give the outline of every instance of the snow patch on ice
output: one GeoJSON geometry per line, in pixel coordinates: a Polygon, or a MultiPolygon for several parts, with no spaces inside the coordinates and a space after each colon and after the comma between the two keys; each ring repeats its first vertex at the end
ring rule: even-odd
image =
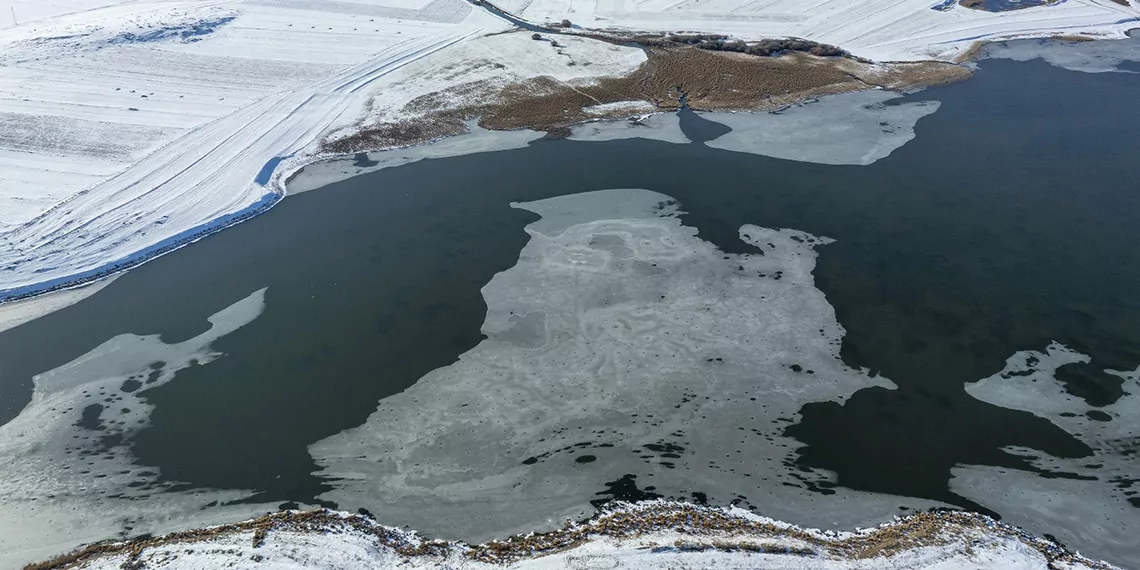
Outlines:
{"type": "Polygon", "coordinates": [[[26,299],[0,305],[0,332],[14,328],[22,324],[77,303],[98,292],[115,281],[118,276],[113,276],[88,285],[74,288],[57,291],[30,299],[26,299]]]}
{"type": "Polygon", "coordinates": [[[914,138],[914,128],[918,120],[935,112],[940,105],[936,100],[898,104],[887,103],[902,96],[891,91],[872,90],[828,96],[791,106],[775,112],[700,113],[702,117],[729,126],[733,131],[705,143],[710,147],[786,159],[825,164],[844,164],[867,165],[881,159],[914,138]]]}
{"type": "Polygon", "coordinates": [[[205,506],[245,498],[249,494],[241,491],[164,492],[169,485],[158,483],[155,470],[134,463],[128,446],[133,435],[146,426],[152,409],[140,391],[172,381],[179,370],[208,363],[224,356],[209,347],[214,341],[253,321],[264,311],[264,288],[209,317],[210,329],[181,343],[166,344],[157,336],[119,335],[63,366],[36,376],[32,400],[18,416],[0,428],[0,461],[7,465],[0,489],[0,566],[11,567],[82,543],[118,536],[167,531],[266,511],[266,505],[245,505],[202,510],[205,506]]]}

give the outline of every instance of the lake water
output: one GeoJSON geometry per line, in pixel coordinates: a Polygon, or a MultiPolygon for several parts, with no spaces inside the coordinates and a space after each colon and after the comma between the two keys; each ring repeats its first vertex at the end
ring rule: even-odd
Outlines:
{"type": "MultiPolygon", "coordinates": [[[[299,194],[253,220],[137,268],[85,301],[0,334],[0,424],[14,419],[32,398],[33,375],[59,369],[120,334],[159,335],[153,350],[131,361],[155,371],[130,371],[129,381],[70,406],[80,429],[100,436],[62,452],[60,458],[128,454],[131,488],[154,493],[243,491],[218,502],[323,504],[349,510],[365,507],[383,521],[450,537],[482,539],[567,513],[570,503],[660,495],[739,504],[785,519],[797,510],[788,497],[811,497],[804,524],[862,524],[911,508],[945,505],[991,512],[1120,563],[1140,563],[1140,548],[1127,538],[1140,519],[1140,420],[1125,413],[1127,373],[1140,367],[1140,224],[1138,75],[1077,73],[1034,61],[989,60],[970,81],[922,91],[904,101],[940,100],[939,109],[917,123],[917,138],[870,166],[820,165],[646,139],[591,142],[546,139],[516,150],[422,161],[337,182],[322,190],[299,194]],[[778,412],[752,407],[737,375],[710,371],[719,384],[690,377],[676,404],[725,396],[718,422],[665,417],[622,428],[587,411],[549,433],[567,441],[566,462],[550,469],[583,469],[566,501],[523,520],[503,511],[502,524],[476,527],[448,520],[433,528],[407,511],[475,507],[432,503],[401,482],[404,509],[381,499],[384,482],[369,493],[343,483],[342,459],[315,460],[310,447],[331,437],[342,456],[345,443],[333,437],[370,421],[380,402],[403,393],[434,370],[467,366],[459,357],[504,361],[514,353],[481,356],[484,323],[493,279],[514,279],[524,247],[555,235],[523,231],[562,212],[550,198],[611,189],[647,189],[677,202],[675,226],[650,228],[698,249],[709,243],[743,271],[765,246],[742,239],[741,226],[794,230],[835,241],[801,250],[798,234],[772,233],[779,267],[815,267],[791,289],[756,288],[773,299],[820,290],[835,316],[815,305],[795,305],[826,339],[837,320],[838,358],[787,372],[807,385],[831,366],[849,389],[778,412]],[[211,327],[208,318],[264,289],[264,307],[172,369],[177,346],[194,346],[211,327]],[[736,467],[698,457],[705,438],[735,438],[750,429],[770,443],[745,441],[726,453],[736,467]],[[1007,379],[1034,381],[1023,397],[967,392],[966,385],[1004,372],[1007,379]],[[154,406],[134,430],[107,412],[129,400],[154,406]],[[1056,371],[1031,368],[1051,355],[1051,342],[1088,357],[1088,363],[1061,361],[1056,371]],[[638,466],[610,454],[633,438],[653,436],[638,466]],[[1044,498],[1090,503],[1087,510],[1018,507],[1044,498]],[[1033,390],[1052,381],[1061,393],[1050,413],[1033,390]],[[1011,499],[1005,480],[1041,493],[1011,499]],[[766,481],[743,466],[773,460],[766,481]],[[699,435],[672,426],[665,436],[654,430],[670,421],[693,426],[699,435]],[[765,445],[785,447],[778,458],[765,445]]],[[[446,384],[399,398],[401,425],[449,408],[446,384]]],[[[511,471],[539,462],[506,447],[490,468],[511,471]]],[[[472,433],[471,450],[499,437],[522,443],[515,427],[472,433]]],[[[617,393],[654,401],[670,391],[669,385],[648,384],[617,393]]],[[[711,342],[730,359],[747,357],[748,338],[711,342]]],[[[556,493],[529,480],[519,493],[556,493]]],[[[11,501],[35,486],[6,488],[11,501]]],[[[147,528],[145,516],[127,526],[147,528]]],[[[775,350],[756,341],[754,351],[775,350]]]]}

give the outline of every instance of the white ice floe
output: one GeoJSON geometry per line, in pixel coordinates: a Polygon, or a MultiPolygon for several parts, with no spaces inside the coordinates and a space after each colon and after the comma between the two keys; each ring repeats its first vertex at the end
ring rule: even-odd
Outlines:
{"type": "Polygon", "coordinates": [[[205,511],[204,506],[244,498],[248,494],[238,491],[165,492],[154,470],[134,464],[127,444],[135,433],[147,425],[152,407],[138,391],[171,381],[179,370],[224,356],[209,347],[214,341],[253,321],[264,308],[264,289],[211,316],[209,330],[183,342],[168,345],[157,336],[118,335],[70,363],[36,376],[31,401],[15,419],[0,427],[0,460],[6,467],[0,490],[0,567],[10,568],[93,541],[148,532],[162,532],[205,524],[214,524],[267,511],[264,505],[217,506],[205,511]]]}
{"type": "Polygon", "coordinates": [[[635,473],[637,486],[670,497],[705,492],[711,502],[761,505],[765,513],[803,524],[848,527],[888,518],[901,505],[924,507],[932,503],[840,489],[827,497],[804,489],[814,484],[830,485],[831,473],[789,470],[785,464],[801,444],[781,434],[805,402],[843,401],[858,389],[871,386],[894,388],[888,380],[845,367],[838,355],[843,332],[823,294],[813,286],[814,248],[831,241],[794,230],[742,226],[739,238],[754,247],[753,254],[725,254],[681,224],[669,197],[646,190],[606,190],[514,205],[543,217],[526,228],[530,238],[514,267],[496,275],[482,290],[489,309],[481,331],[488,337],[454,364],[432,372],[398,395],[383,399],[365,424],[318,442],[309,450],[335,489],[322,497],[349,509],[364,507],[385,520],[444,536],[480,540],[510,532],[549,527],[590,512],[601,481],[616,481],[635,473]],[[726,435],[723,425],[741,427],[726,435]]]}
{"type": "Polygon", "coordinates": [[[93,295],[115,281],[118,277],[111,277],[94,283],[79,287],[57,291],[38,296],[34,298],[18,300],[0,305],[0,333],[27,322],[77,303],[93,295]]]}
{"type": "Polygon", "coordinates": [[[984,47],[984,57],[988,59],[1011,59],[1017,61],[1025,61],[1040,58],[1052,65],[1073,71],[1092,73],[1115,72],[1123,71],[1118,67],[1124,62],[1140,62],[1140,36],[1133,32],[1127,40],[1100,40],[1076,42],[1065,42],[1053,40],[1018,40],[992,44],[984,47]]]}
{"type": "Polygon", "coordinates": [[[1140,429],[1134,420],[1140,416],[1140,371],[1106,371],[1122,379],[1124,394],[1114,403],[1099,408],[1066,391],[1056,377],[1057,369],[1065,365],[1090,362],[1088,357],[1054,342],[1043,351],[1021,351],[1010,357],[1002,372],[965,387],[970,395],[982,401],[1046,418],[1092,448],[1093,456],[1076,459],[1057,459],[1034,449],[1010,448],[1005,451],[1024,458],[1054,476],[1046,477],[1023,471],[986,466],[960,465],[954,469],[950,489],[1002,514],[1006,520],[1035,532],[1052,533],[1069,546],[1084,551],[1095,551],[1097,555],[1127,567],[1140,567],[1140,551],[1136,537],[1140,535],[1140,510],[1128,502],[1129,489],[1140,483],[1140,429]]]}
{"type": "Polygon", "coordinates": [[[292,195],[323,187],[329,184],[355,176],[422,160],[521,148],[533,141],[543,137],[544,133],[529,130],[493,131],[481,128],[473,121],[467,125],[470,132],[438,140],[424,145],[367,153],[362,156],[335,158],[308,165],[287,182],[288,193],[292,195]]]}
{"type": "Polygon", "coordinates": [[[814,163],[867,165],[885,157],[912,139],[917,121],[937,110],[940,104],[935,100],[897,104],[887,104],[901,95],[889,91],[871,90],[822,97],[816,100],[790,106],[777,112],[725,112],[701,113],[702,117],[729,126],[733,131],[705,143],[710,147],[814,163]]]}
{"type": "Polygon", "coordinates": [[[599,570],[603,569],[746,570],[985,570],[1112,570],[1109,565],[1061,551],[1052,543],[976,515],[949,517],[922,515],[912,520],[902,519],[874,528],[831,533],[805,529],[736,509],[709,508],[674,502],[653,501],[636,505],[618,504],[606,513],[547,535],[529,533],[482,545],[426,540],[412,531],[389,527],[359,516],[333,512],[284,512],[241,523],[201,529],[194,535],[162,537],[144,544],[118,544],[83,557],[82,567],[89,570],[108,570],[131,566],[168,570],[212,568],[253,569],[265,568],[362,570],[421,569],[488,570],[507,567],[519,570],[599,570]]]}

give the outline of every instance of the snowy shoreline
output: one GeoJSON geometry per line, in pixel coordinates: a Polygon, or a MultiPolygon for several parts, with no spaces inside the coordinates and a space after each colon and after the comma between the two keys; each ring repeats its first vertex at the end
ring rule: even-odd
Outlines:
{"type": "Polygon", "coordinates": [[[977,569],[1050,568],[1113,570],[1115,566],[1085,557],[1056,543],[979,514],[957,511],[933,511],[898,517],[877,527],[836,532],[802,528],[732,507],[720,508],[658,500],[635,503],[615,502],[588,519],[545,533],[526,533],[477,545],[424,538],[411,531],[385,526],[368,515],[325,510],[276,512],[246,521],[121,542],[101,542],[25,568],[37,570],[121,568],[129,564],[146,568],[261,567],[267,563],[299,568],[451,568],[480,569],[509,565],[514,568],[658,568],[665,563],[675,568],[750,567],[834,570],[846,568],[957,568],[966,565],[977,569]]]}
{"type": "Polygon", "coordinates": [[[247,220],[267,211],[284,197],[284,193],[268,192],[254,204],[244,209],[191,228],[121,259],[110,262],[103,266],[88,270],[69,276],[57,278],[44,282],[12,288],[0,291],[0,303],[14,302],[57,291],[82,287],[129,270],[151,260],[247,220]]]}
{"type": "MultiPolygon", "coordinates": [[[[400,110],[423,97],[439,96],[446,108],[455,88],[486,81],[500,86],[542,77],[573,89],[603,79],[626,76],[647,60],[641,50],[573,36],[556,36],[571,47],[537,44],[508,22],[462,0],[399,0],[389,4],[332,2],[265,4],[241,0],[181,4],[104,2],[92,7],[84,0],[70,3],[85,10],[61,12],[16,0],[0,46],[0,75],[7,89],[0,96],[0,179],[0,257],[0,304],[75,287],[113,275],[264,212],[286,195],[285,180],[302,167],[332,158],[321,145],[381,122],[419,120],[400,110]],[[265,166],[280,160],[264,185],[265,166]]],[[[720,33],[746,41],[777,37],[800,37],[831,44],[876,61],[954,61],[981,42],[1076,33],[1098,38],[1121,38],[1140,21],[1140,7],[1103,0],[1079,0],[1010,12],[992,13],[956,6],[944,11],[931,9],[925,0],[910,0],[887,11],[827,3],[817,10],[779,3],[754,13],[689,13],[687,7],[661,7],[632,14],[609,14],[602,5],[593,13],[575,13],[575,31],[656,32],[691,30],[720,33]]],[[[507,1],[500,8],[531,22],[560,21],[556,7],[544,1],[523,4],[507,1]]],[[[611,108],[602,102],[589,112],[611,108]]]]}

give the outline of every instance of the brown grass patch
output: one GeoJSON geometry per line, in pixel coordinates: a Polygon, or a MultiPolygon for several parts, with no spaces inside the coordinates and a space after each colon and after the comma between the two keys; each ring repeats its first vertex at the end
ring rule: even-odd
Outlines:
{"type": "Polygon", "coordinates": [[[618,109],[601,116],[584,112],[583,107],[626,101],[644,101],[663,111],[678,109],[680,97],[686,93],[689,105],[697,110],[774,109],[809,98],[876,87],[907,89],[965,79],[971,72],[958,65],[934,62],[873,65],[848,58],[816,56],[794,51],[778,57],[770,57],[684,46],[648,49],[648,60],[627,76],[602,78],[592,81],[563,82],[544,76],[511,83],[489,80],[470,82],[418,97],[401,109],[401,114],[410,118],[361,126],[352,136],[324,141],[323,151],[344,154],[419,144],[466,131],[465,121],[478,117],[481,127],[497,130],[532,129],[547,131],[551,137],[566,136],[569,126],[595,120],[628,118],[630,111],[618,109]]]}

